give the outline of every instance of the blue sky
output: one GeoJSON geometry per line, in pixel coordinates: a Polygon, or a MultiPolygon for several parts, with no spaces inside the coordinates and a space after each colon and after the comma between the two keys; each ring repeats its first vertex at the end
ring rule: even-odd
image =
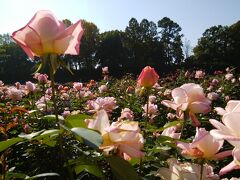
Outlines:
{"type": "Polygon", "coordinates": [[[156,22],[166,16],[179,24],[182,28],[182,32],[185,36],[186,39],[190,40],[192,46],[196,45],[198,39],[207,28],[214,25],[231,25],[240,19],[240,0],[1,0],[0,3],[1,7],[0,14],[0,34],[5,33],[10,33],[24,26],[38,10],[45,9],[51,10],[59,19],[68,19],[74,22],[80,19],[85,19],[94,23],[97,25],[101,32],[117,29],[124,30],[128,23],[131,17],[135,17],[139,22],[144,18],[156,22]]]}

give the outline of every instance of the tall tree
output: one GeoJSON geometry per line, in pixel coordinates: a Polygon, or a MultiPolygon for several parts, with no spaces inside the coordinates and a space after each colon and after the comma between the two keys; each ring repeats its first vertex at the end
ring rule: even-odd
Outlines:
{"type": "MultiPolygon", "coordinates": [[[[81,20],[84,31],[83,38],[82,36],[80,47],[80,55],[78,56],[74,56],[68,55],[64,57],[69,61],[71,67],[75,70],[78,70],[82,68],[88,68],[90,69],[94,67],[96,63],[94,58],[95,56],[98,45],[98,42],[99,30],[95,24],[91,22],[89,22],[85,20],[81,20]]],[[[67,19],[63,20],[63,21],[66,26],[70,26],[72,24],[70,20],[67,19]]]]}
{"type": "Polygon", "coordinates": [[[183,56],[182,48],[183,44],[181,39],[183,36],[184,35],[180,33],[182,29],[181,28],[177,23],[173,21],[169,18],[167,17],[165,17],[158,21],[158,26],[160,29],[159,33],[160,37],[160,41],[161,41],[164,47],[165,57],[165,62],[166,64],[175,63],[177,64],[182,62],[184,57],[183,56]]]}
{"type": "Polygon", "coordinates": [[[149,65],[156,66],[159,61],[160,58],[161,60],[162,52],[162,48],[161,44],[158,40],[159,38],[157,35],[157,25],[153,22],[146,19],[143,19],[139,24],[138,21],[134,18],[133,18],[129,21],[129,25],[125,28],[127,46],[129,49],[131,56],[130,56],[133,63],[133,67],[140,68],[144,66],[149,65]]]}
{"type": "Polygon", "coordinates": [[[96,55],[96,59],[99,60],[99,64],[101,64],[101,66],[108,66],[115,75],[118,75],[123,72],[123,68],[124,70],[128,64],[128,52],[126,47],[124,47],[123,36],[124,38],[124,33],[120,31],[114,30],[116,31],[108,31],[101,34],[100,33],[99,40],[99,46],[96,55]]]}

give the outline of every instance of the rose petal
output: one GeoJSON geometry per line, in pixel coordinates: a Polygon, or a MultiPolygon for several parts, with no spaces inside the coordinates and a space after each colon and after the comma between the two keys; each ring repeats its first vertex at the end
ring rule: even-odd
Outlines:
{"type": "Polygon", "coordinates": [[[216,111],[218,115],[222,115],[222,116],[227,113],[227,111],[220,107],[216,107],[215,110],[216,111]]]}
{"type": "Polygon", "coordinates": [[[235,169],[240,169],[240,166],[236,165],[234,161],[232,161],[232,162],[220,170],[219,175],[223,175],[235,169]]]}
{"type": "Polygon", "coordinates": [[[227,112],[240,112],[240,101],[238,100],[230,100],[227,104],[226,108],[225,108],[227,112]]]}
{"type": "Polygon", "coordinates": [[[187,94],[185,90],[180,88],[175,88],[172,92],[172,96],[173,98],[175,103],[177,104],[181,104],[186,103],[188,102],[188,98],[187,94]]]}
{"type": "Polygon", "coordinates": [[[79,54],[80,42],[80,40],[82,36],[84,31],[83,30],[81,23],[81,21],[78,21],[78,22],[74,24],[69,27],[55,40],[54,45],[55,51],[59,53],[60,54],[70,54],[75,55],[79,54]]]}
{"type": "Polygon", "coordinates": [[[222,120],[223,122],[226,126],[227,127],[232,131],[232,134],[233,132],[235,136],[240,137],[240,117],[239,119],[240,115],[240,112],[231,112],[233,113],[228,113],[224,115],[222,120]]]}
{"type": "Polygon", "coordinates": [[[159,168],[156,174],[156,176],[157,176],[164,180],[178,180],[179,178],[179,176],[171,171],[167,168],[159,168]]]}
{"type": "Polygon", "coordinates": [[[33,56],[38,56],[42,54],[42,49],[41,40],[37,33],[34,31],[33,31],[28,25],[22,28],[17,31],[13,32],[12,37],[23,49],[28,56],[32,59],[35,57],[33,56]]]}
{"type": "Polygon", "coordinates": [[[210,104],[198,101],[196,101],[192,103],[189,105],[190,112],[191,111],[194,113],[208,113],[211,109],[210,104]]]}

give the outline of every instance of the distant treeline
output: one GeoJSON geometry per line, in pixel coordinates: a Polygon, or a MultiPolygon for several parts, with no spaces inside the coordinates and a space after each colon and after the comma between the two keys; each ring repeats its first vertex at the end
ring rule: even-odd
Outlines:
{"type": "MultiPolygon", "coordinates": [[[[181,28],[178,24],[166,16],[156,23],[145,19],[139,22],[133,17],[124,31],[117,30],[100,33],[98,27],[93,23],[82,20],[82,23],[85,30],[80,46],[80,55],[76,56],[65,55],[61,57],[71,68],[74,72],[74,76],[64,70],[59,70],[56,78],[58,82],[77,81],[86,81],[90,79],[101,79],[101,67],[108,66],[111,75],[115,77],[120,77],[127,73],[138,74],[144,66],[149,65],[155,68],[160,74],[172,72],[178,68],[193,69],[203,69],[207,71],[224,68],[229,65],[236,66],[240,66],[240,21],[230,26],[222,26],[220,25],[211,27],[204,32],[196,47],[191,47],[190,41],[181,42],[184,36],[181,32],[181,28]]],[[[0,79],[7,83],[12,83],[17,81],[22,82],[31,79],[34,68],[39,59],[33,61],[29,60],[24,52],[11,38],[7,33],[0,36],[0,79]]],[[[66,26],[72,25],[70,21],[65,18],[64,22],[66,26]]]]}

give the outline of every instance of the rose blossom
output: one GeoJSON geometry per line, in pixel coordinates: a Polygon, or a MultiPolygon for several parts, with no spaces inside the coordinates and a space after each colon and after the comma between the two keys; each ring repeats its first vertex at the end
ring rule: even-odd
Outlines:
{"type": "Polygon", "coordinates": [[[204,77],[205,76],[205,72],[201,71],[203,70],[199,70],[195,72],[195,78],[199,79],[204,77]]]}
{"type": "Polygon", "coordinates": [[[215,100],[217,100],[219,98],[219,94],[214,92],[211,92],[207,94],[208,99],[212,101],[215,100]]]}
{"type": "MultiPolygon", "coordinates": [[[[183,163],[179,162],[178,160],[174,158],[171,158],[167,160],[169,167],[169,168],[162,167],[157,171],[156,176],[161,177],[161,179],[166,180],[199,180],[200,178],[201,167],[199,164],[183,163]]],[[[210,165],[206,164],[203,165],[202,180],[218,180],[220,179],[218,175],[214,174],[213,169],[210,165]]]]}
{"type": "Polygon", "coordinates": [[[140,129],[138,126],[138,122],[134,121],[121,121],[113,122],[111,125],[108,118],[108,115],[105,110],[101,110],[97,112],[97,115],[95,119],[86,119],[85,121],[87,125],[87,127],[91,129],[98,130],[101,134],[103,138],[103,143],[99,148],[103,150],[107,155],[111,151],[117,149],[118,151],[118,155],[125,159],[125,160],[129,160],[133,157],[137,158],[141,158],[144,154],[141,150],[143,147],[144,140],[142,135],[140,133],[140,129]]]}
{"type": "Polygon", "coordinates": [[[64,54],[70,54],[75,55],[79,54],[79,47],[81,38],[83,33],[83,29],[80,21],[74,24],[67,28],[65,27],[64,23],[56,18],[51,11],[45,10],[41,10],[36,13],[33,18],[29,21],[27,25],[17,31],[13,32],[12,37],[23,49],[29,57],[33,60],[34,56],[41,56],[45,54],[50,54],[50,53],[59,55],[64,54]]]}
{"type": "Polygon", "coordinates": [[[146,66],[142,71],[140,75],[139,76],[137,81],[138,85],[143,87],[148,88],[152,87],[156,82],[157,84],[157,82],[159,78],[159,76],[154,69],[154,68],[149,67],[151,66],[146,66]]]}
{"type": "Polygon", "coordinates": [[[229,73],[225,75],[225,79],[229,81],[234,77],[233,74],[229,73]]]}
{"type": "Polygon", "coordinates": [[[102,85],[98,88],[99,92],[100,93],[107,92],[108,89],[106,85],[102,85]]]}
{"type": "Polygon", "coordinates": [[[109,113],[110,113],[115,109],[117,108],[116,101],[114,97],[107,97],[101,98],[103,97],[99,97],[95,100],[91,100],[87,101],[87,108],[90,113],[94,113],[102,109],[103,109],[109,113]]]}
{"type": "Polygon", "coordinates": [[[205,97],[205,95],[203,91],[203,89],[200,85],[192,83],[187,83],[189,84],[185,84],[178,88],[175,88],[172,92],[173,101],[165,100],[162,101],[162,104],[173,109],[177,111],[177,114],[182,114],[182,111],[187,111],[188,109],[188,114],[195,125],[199,127],[200,123],[195,115],[195,113],[206,113],[210,111],[211,109],[210,105],[211,101],[205,97]]]}
{"type": "Polygon", "coordinates": [[[190,157],[195,158],[214,159],[220,159],[231,154],[231,151],[226,151],[219,153],[217,152],[222,148],[224,141],[225,140],[219,140],[214,137],[216,136],[212,136],[209,132],[204,129],[206,128],[196,128],[196,133],[195,137],[192,142],[193,143],[177,142],[177,146],[182,149],[182,155],[190,157]]]}
{"type": "Polygon", "coordinates": [[[226,105],[225,109],[224,109],[220,107],[216,107],[215,110],[217,113],[218,114],[223,116],[224,114],[234,112],[240,112],[240,100],[231,100],[227,103],[227,107],[226,105]]]}

